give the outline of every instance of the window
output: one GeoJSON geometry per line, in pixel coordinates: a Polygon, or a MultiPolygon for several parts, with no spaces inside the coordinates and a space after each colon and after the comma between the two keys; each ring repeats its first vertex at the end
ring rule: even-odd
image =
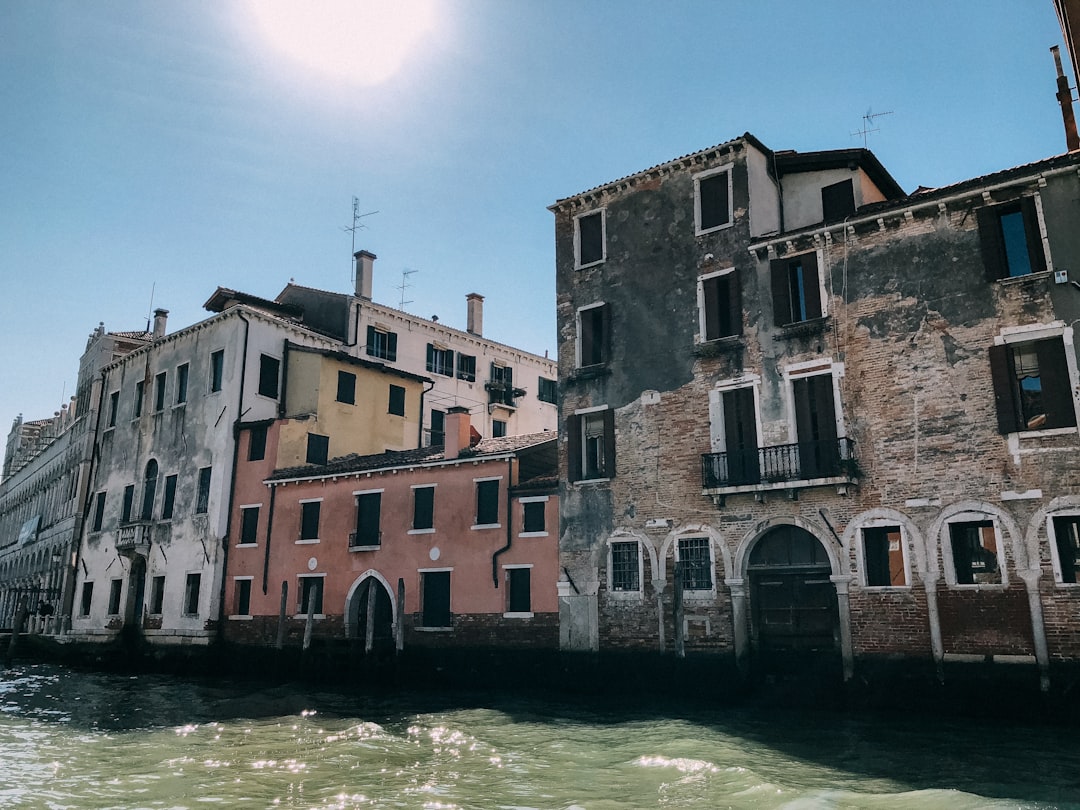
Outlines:
{"type": "Polygon", "coordinates": [[[392,415],[405,416],[406,406],[406,388],[399,386],[390,383],[389,388],[389,393],[388,412],[392,415]]]}
{"type": "Polygon", "coordinates": [[[258,536],[257,535],[260,510],[260,506],[251,506],[249,507],[241,507],[241,521],[239,543],[246,545],[252,545],[257,543],[258,536]]]}
{"type": "Polygon", "coordinates": [[[907,578],[902,545],[902,536],[899,526],[866,527],[862,530],[863,542],[863,556],[865,585],[872,587],[907,586],[907,578]]]}
{"type": "Polygon", "coordinates": [[[435,486],[418,486],[413,488],[413,501],[414,511],[412,525],[414,531],[430,530],[434,528],[433,523],[433,513],[435,486]]]}
{"type": "Polygon", "coordinates": [[[503,420],[492,419],[492,434],[494,438],[505,437],[507,434],[507,422],[503,420]]]}
{"type": "Polygon", "coordinates": [[[119,391],[115,391],[110,394],[109,407],[109,416],[108,418],[107,427],[115,427],[117,420],[119,397],[119,391]]]}
{"type": "Polygon", "coordinates": [[[279,385],[280,359],[264,354],[260,356],[260,368],[258,388],[258,394],[267,397],[276,399],[278,395],[279,385]]]}
{"type": "Polygon", "coordinates": [[[713,583],[713,566],[711,556],[709,539],[705,537],[688,537],[678,539],[677,550],[677,571],[681,573],[684,590],[711,590],[713,583]]]}
{"type": "Polygon", "coordinates": [[[298,577],[299,581],[298,596],[299,594],[298,613],[305,616],[309,614],[318,615],[323,614],[323,592],[324,576],[309,576],[303,575],[298,577]]]}
{"type": "Polygon", "coordinates": [[[381,499],[382,491],[356,493],[356,504],[357,510],[355,531],[350,538],[350,547],[378,547],[381,543],[381,499]]]}
{"type": "Polygon", "coordinates": [[[579,269],[603,262],[606,258],[606,218],[604,208],[580,215],[575,218],[575,247],[576,267],[579,269]]]}
{"type": "Polygon", "coordinates": [[[81,595],[80,608],[80,616],[85,617],[89,616],[91,611],[93,590],[93,582],[84,582],[81,595]]]}
{"type": "Polygon", "coordinates": [[[163,410],[165,406],[166,398],[167,372],[159,372],[155,378],[155,401],[154,408],[155,412],[163,410]]]}
{"type": "Polygon", "coordinates": [[[828,223],[840,222],[856,212],[853,181],[849,179],[823,187],[821,191],[823,222],[828,223]]]}
{"type": "Polygon", "coordinates": [[[434,344],[428,342],[427,347],[427,355],[426,368],[428,372],[439,374],[445,376],[454,376],[454,353],[452,349],[438,347],[434,344]]]}
{"type": "Polygon", "coordinates": [[[196,502],[195,509],[195,514],[206,514],[208,510],[212,471],[212,467],[206,467],[199,470],[196,502]]]}
{"type": "Polygon", "coordinates": [[[339,370],[337,374],[337,390],[336,401],[347,404],[355,404],[356,375],[350,372],[339,370]]]}
{"type": "Polygon", "coordinates": [[[185,363],[177,367],[176,398],[176,403],[181,404],[187,402],[187,394],[189,371],[189,364],[185,363]]]}
{"type": "Polygon", "coordinates": [[[299,541],[318,541],[319,537],[319,528],[321,508],[321,501],[301,501],[301,521],[299,541]]]}
{"type": "Polygon", "coordinates": [[[759,483],[761,477],[755,393],[754,386],[745,386],[710,392],[710,436],[713,453],[706,457],[705,482],[706,487],[737,486],[759,483]]]}
{"type": "Polygon", "coordinates": [[[140,380],[136,382],[135,389],[135,396],[133,408],[133,418],[137,418],[141,416],[144,396],[144,381],[140,380]]]}
{"type": "Polygon", "coordinates": [[[1076,414],[1063,340],[1059,337],[1027,342],[992,346],[989,350],[991,373],[1000,433],[1007,434],[1021,431],[1076,427],[1076,414]]]}
{"type": "Polygon", "coordinates": [[[223,383],[224,350],[218,350],[211,353],[210,358],[210,372],[209,389],[211,393],[221,391],[223,383]]]}
{"type": "Polygon", "coordinates": [[[578,310],[578,367],[598,365],[608,362],[609,358],[610,325],[607,305],[599,304],[578,310]]]}
{"type": "Polygon", "coordinates": [[[626,592],[641,591],[641,563],[639,542],[635,541],[618,541],[610,544],[610,578],[612,591],[619,592],[626,592]]]}
{"type": "Polygon", "coordinates": [[[539,400],[548,403],[557,404],[558,398],[557,380],[539,377],[538,382],[537,396],[539,400]]]}
{"type": "Polygon", "coordinates": [[[150,459],[145,467],[144,480],[144,489],[141,514],[140,516],[143,521],[148,521],[152,519],[156,495],[156,491],[158,475],[158,465],[155,459],[150,459]]]}
{"type": "Polygon", "coordinates": [[[124,490],[123,496],[121,518],[121,525],[130,523],[132,514],[135,487],[134,483],[126,486],[124,490]]]}
{"type": "Polygon", "coordinates": [[[792,388],[798,445],[797,460],[799,475],[802,480],[839,476],[843,470],[838,437],[833,378],[831,374],[819,374],[795,378],[792,382],[792,388]]]}
{"type": "Polygon", "coordinates": [[[173,515],[176,489],[177,479],[177,475],[166,476],[165,483],[162,510],[162,519],[167,520],[171,519],[173,515]]]}
{"type": "Polygon", "coordinates": [[[201,573],[188,573],[186,578],[183,607],[183,614],[188,615],[197,615],[199,612],[199,600],[201,584],[201,573]]]}
{"type": "Polygon", "coordinates": [[[792,258],[776,259],[771,262],[771,281],[775,323],[779,326],[794,324],[823,317],[825,313],[823,309],[816,252],[810,252],[792,258]]]}
{"type": "Polygon", "coordinates": [[[499,514],[499,479],[489,479],[487,480],[480,480],[476,482],[476,526],[498,526],[499,514]]]}
{"type": "Polygon", "coordinates": [[[450,627],[452,623],[450,596],[450,571],[421,571],[422,587],[421,624],[425,627],[450,627]]]}
{"type": "Polygon", "coordinates": [[[525,392],[514,388],[512,367],[493,362],[490,368],[490,377],[486,388],[489,392],[489,404],[502,404],[513,407],[517,396],[523,395],[525,392]]]}
{"type": "Polygon", "coordinates": [[[594,411],[573,415],[567,420],[569,477],[571,481],[612,478],[615,474],[615,456],[614,411],[609,408],[598,411],[594,411]]]}
{"type": "Polygon", "coordinates": [[[1034,196],[1028,196],[1007,204],[977,208],[978,227],[984,265],[989,280],[1023,276],[1047,270],[1047,264],[1043,246],[1038,205],[1034,196]]]}
{"type": "Polygon", "coordinates": [[[1051,521],[1054,537],[1054,546],[1057,552],[1060,582],[1074,584],[1080,581],[1080,519],[1080,515],[1054,516],[1051,521]]]}
{"type": "Polygon", "coordinates": [[[699,235],[731,225],[733,221],[732,192],[732,180],[731,165],[722,167],[694,176],[696,233],[699,235]]]}
{"type": "Polygon", "coordinates": [[[506,574],[507,591],[506,596],[506,608],[508,614],[526,614],[531,615],[531,567],[506,567],[506,574]]]}
{"type": "Polygon", "coordinates": [[[540,499],[536,499],[522,500],[523,516],[522,532],[527,533],[546,534],[546,505],[547,497],[540,499]]]}
{"type": "Polygon", "coordinates": [[[329,437],[325,435],[307,433],[306,463],[311,464],[325,465],[328,460],[328,449],[329,437]]]}
{"type": "Polygon", "coordinates": [[[164,597],[165,575],[159,575],[152,578],[151,585],[149,611],[150,615],[161,615],[163,611],[164,597]]]}
{"type": "Polygon", "coordinates": [[[122,579],[113,579],[110,583],[110,591],[108,607],[108,615],[115,616],[120,613],[122,589],[123,583],[122,579]]]}
{"type": "Polygon", "coordinates": [[[240,616],[250,616],[251,585],[253,581],[249,578],[238,578],[234,580],[234,608],[233,615],[240,616]]]}
{"type": "Polygon", "coordinates": [[[103,520],[106,501],[106,491],[96,492],[91,531],[96,532],[101,531],[103,524],[103,520]]]}
{"type": "Polygon", "coordinates": [[[698,277],[698,289],[699,328],[702,340],[708,341],[740,334],[742,327],[742,317],[741,302],[737,272],[733,268],[698,277]]]}
{"type": "Polygon", "coordinates": [[[458,379],[474,382],[476,378],[476,357],[459,353],[457,359],[457,375],[458,379]]]}
{"type": "Polygon", "coordinates": [[[429,444],[433,446],[443,445],[445,441],[445,412],[440,410],[432,409],[430,416],[429,444]]]}
{"type": "Polygon", "coordinates": [[[248,461],[264,460],[265,456],[266,444],[268,429],[266,425],[251,427],[249,434],[248,461]]]}
{"type": "Polygon", "coordinates": [[[949,523],[950,544],[956,584],[1002,584],[1002,578],[999,564],[995,526],[992,521],[973,521],[949,523]]]}
{"type": "Polygon", "coordinates": [[[397,339],[396,333],[382,330],[370,324],[367,328],[367,338],[366,351],[369,356],[390,361],[396,361],[397,339]]]}

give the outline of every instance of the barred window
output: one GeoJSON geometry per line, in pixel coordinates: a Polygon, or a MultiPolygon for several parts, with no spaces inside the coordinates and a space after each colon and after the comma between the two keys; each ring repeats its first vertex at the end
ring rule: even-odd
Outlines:
{"type": "Polygon", "coordinates": [[[641,590],[640,575],[640,547],[636,541],[623,541],[611,543],[611,586],[613,591],[637,591],[641,590]]]}
{"type": "Polygon", "coordinates": [[[705,537],[689,537],[678,540],[678,558],[677,562],[683,578],[683,586],[685,590],[712,590],[712,564],[709,546],[709,539],[705,537]]]}

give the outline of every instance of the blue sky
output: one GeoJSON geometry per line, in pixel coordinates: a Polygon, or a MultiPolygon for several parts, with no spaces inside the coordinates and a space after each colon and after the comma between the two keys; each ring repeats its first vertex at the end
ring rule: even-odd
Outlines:
{"type": "MultiPolygon", "coordinates": [[[[355,244],[377,254],[374,298],[397,307],[404,270],[409,270],[405,309],[464,329],[466,293],[485,295],[484,335],[542,354],[556,351],[552,201],[750,131],[771,148],[805,150],[860,147],[864,113],[882,113],[866,143],[905,189],[946,184],[1065,152],[1050,46],[1062,43],[1052,0],[737,2],[434,0],[433,23],[405,56],[397,73],[378,83],[313,68],[272,43],[246,0],[184,2],[6,0],[0,7],[0,419],[48,417],[74,390],[79,356],[99,320],[111,331],[144,328],[151,305],[170,309],[170,331],[203,319],[202,304],[219,284],[273,298],[288,281],[343,292],[350,291],[352,197],[366,214],[355,244]]],[[[363,22],[335,18],[333,27],[366,52],[375,45],[363,22]]]]}

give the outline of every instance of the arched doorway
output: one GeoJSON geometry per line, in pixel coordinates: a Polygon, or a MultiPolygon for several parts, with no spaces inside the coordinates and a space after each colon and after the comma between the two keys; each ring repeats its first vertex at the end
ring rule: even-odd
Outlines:
{"type": "Polygon", "coordinates": [[[393,605],[391,595],[382,581],[377,576],[367,576],[351,594],[350,616],[354,640],[363,645],[365,651],[380,651],[394,649],[393,605]]]}
{"type": "Polygon", "coordinates": [[[782,525],[771,529],[758,540],[750,553],[747,566],[751,607],[751,640],[754,648],[761,653],[792,651],[839,651],[839,616],[836,587],[831,580],[832,566],[826,550],[815,536],[803,528],[792,525],[782,525]]]}

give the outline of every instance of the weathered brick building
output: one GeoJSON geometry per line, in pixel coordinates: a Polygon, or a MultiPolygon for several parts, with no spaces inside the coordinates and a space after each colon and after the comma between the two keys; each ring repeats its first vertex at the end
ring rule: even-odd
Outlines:
{"type": "Polygon", "coordinates": [[[1075,324],[1080,316],[1080,154],[1063,155],[946,187],[905,194],[869,151],[775,152],[748,134],[555,203],[559,340],[561,504],[561,628],[563,649],[633,649],[733,656],[741,666],[772,650],[818,649],[836,654],[849,678],[861,660],[894,656],[941,666],[953,660],[1036,663],[1045,685],[1052,663],[1080,660],[1080,478],[1075,324]]]}

